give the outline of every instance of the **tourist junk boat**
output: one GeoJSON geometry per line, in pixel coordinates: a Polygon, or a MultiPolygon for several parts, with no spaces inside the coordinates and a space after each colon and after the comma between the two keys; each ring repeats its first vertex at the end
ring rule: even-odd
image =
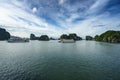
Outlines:
{"type": "Polygon", "coordinates": [[[29,42],[29,39],[27,38],[11,38],[7,41],[10,43],[14,43],[25,42],[29,42]]]}
{"type": "Polygon", "coordinates": [[[58,42],[65,43],[74,43],[76,41],[72,39],[62,39],[58,42]]]}

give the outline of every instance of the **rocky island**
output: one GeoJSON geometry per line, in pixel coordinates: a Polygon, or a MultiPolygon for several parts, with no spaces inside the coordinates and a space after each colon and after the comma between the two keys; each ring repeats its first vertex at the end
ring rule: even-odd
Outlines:
{"type": "Polygon", "coordinates": [[[104,33],[100,35],[96,35],[94,39],[97,41],[105,42],[114,43],[120,43],[120,31],[108,30],[110,31],[107,31],[104,33]]]}
{"type": "Polygon", "coordinates": [[[76,41],[81,40],[82,40],[82,38],[78,36],[76,35],[78,34],[72,33],[68,35],[66,34],[62,34],[60,37],[60,39],[72,39],[76,41]]]}
{"type": "Polygon", "coordinates": [[[91,36],[86,36],[86,40],[93,40],[93,37],[91,36]]]}
{"type": "Polygon", "coordinates": [[[50,40],[48,36],[46,35],[41,35],[39,39],[41,41],[49,41],[50,40]]]}
{"type": "Polygon", "coordinates": [[[60,37],[60,41],[58,42],[67,43],[74,43],[75,41],[82,40],[82,38],[78,36],[76,35],[78,34],[72,33],[68,35],[66,34],[62,34],[60,37]]]}
{"type": "Polygon", "coordinates": [[[30,40],[36,40],[45,41],[49,41],[50,40],[48,36],[46,35],[41,35],[40,37],[36,37],[34,34],[30,34],[30,40]]]}
{"type": "Polygon", "coordinates": [[[10,39],[10,33],[5,30],[6,29],[0,28],[0,40],[6,40],[10,39]]]}

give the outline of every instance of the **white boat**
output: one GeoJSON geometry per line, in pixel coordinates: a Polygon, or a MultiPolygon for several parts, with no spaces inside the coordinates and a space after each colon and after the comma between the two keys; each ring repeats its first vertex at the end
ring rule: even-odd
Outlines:
{"type": "Polygon", "coordinates": [[[74,43],[76,41],[72,39],[62,39],[58,42],[65,43],[74,43]]]}
{"type": "Polygon", "coordinates": [[[20,38],[16,37],[18,38],[11,38],[7,41],[11,43],[24,42],[29,42],[29,39],[25,38],[20,38]]]}

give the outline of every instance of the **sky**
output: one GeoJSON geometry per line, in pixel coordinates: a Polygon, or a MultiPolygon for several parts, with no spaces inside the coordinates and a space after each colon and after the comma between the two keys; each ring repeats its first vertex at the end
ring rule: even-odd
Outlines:
{"type": "Polygon", "coordinates": [[[78,35],[82,37],[84,37],[87,35],[89,35],[94,36],[98,34],[98,35],[108,30],[120,30],[120,0],[0,0],[0,27],[4,28],[12,35],[22,37],[29,37],[31,33],[35,34],[37,36],[44,35],[44,34],[48,35],[52,37],[58,37],[62,34],[76,33],[78,35]]]}

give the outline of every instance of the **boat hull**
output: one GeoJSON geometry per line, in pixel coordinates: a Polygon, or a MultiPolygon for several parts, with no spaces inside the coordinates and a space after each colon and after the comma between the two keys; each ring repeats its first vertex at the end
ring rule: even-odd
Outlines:
{"type": "Polygon", "coordinates": [[[11,43],[22,43],[29,42],[29,39],[9,39],[8,42],[11,43]]]}
{"type": "Polygon", "coordinates": [[[72,39],[63,39],[58,42],[65,43],[74,43],[76,42],[72,39]]]}

